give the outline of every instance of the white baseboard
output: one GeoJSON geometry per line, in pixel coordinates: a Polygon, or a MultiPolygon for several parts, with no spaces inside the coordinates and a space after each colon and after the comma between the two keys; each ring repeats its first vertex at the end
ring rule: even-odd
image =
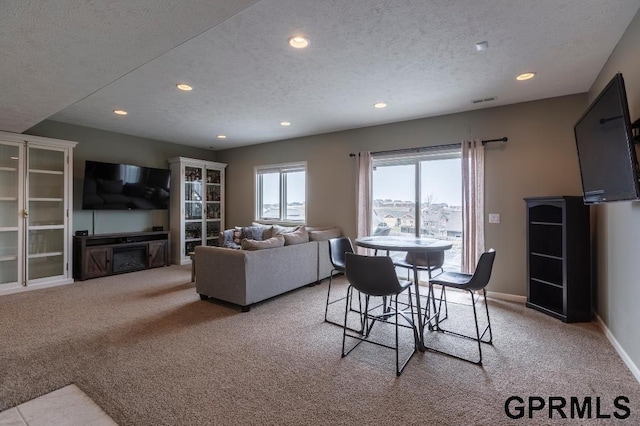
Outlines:
{"type": "Polygon", "coordinates": [[[605,335],[619,355],[625,364],[629,369],[638,382],[640,382],[640,370],[626,352],[606,325],[598,314],[595,315],[597,322],[605,333],[605,335]]]}
{"type": "Polygon", "coordinates": [[[524,296],[515,295],[506,293],[495,292],[491,291],[487,291],[487,297],[502,300],[524,304],[526,303],[526,297],[524,296]]]}
{"type": "Polygon", "coordinates": [[[70,284],[74,283],[74,279],[70,278],[55,281],[31,284],[28,286],[24,286],[17,284],[8,288],[0,288],[0,296],[5,295],[28,291],[31,291],[39,289],[53,287],[70,284]]]}
{"type": "MultiPolygon", "coordinates": [[[[636,365],[616,339],[612,332],[608,328],[599,316],[595,314],[596,321],[602,329],[605,335],[623,361],[637,381],[640,382],[640,368],[636,365]]],[[[526,304],[526,297],[504,293],[487,291],[487,297],[502,300],[526,304]]]]}

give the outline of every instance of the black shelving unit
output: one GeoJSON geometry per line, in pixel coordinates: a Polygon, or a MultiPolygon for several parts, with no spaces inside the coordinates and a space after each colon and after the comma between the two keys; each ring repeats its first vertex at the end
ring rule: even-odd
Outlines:
{"type": "Polygon", "coordinates": [[[582,197],[574,196],[545,197],[525,198],[527,209],[527,307],[533,308],[566,322],[587,322],[591,319],[590,233],[590,218],[589,206],[584,205],[582,197]]]}

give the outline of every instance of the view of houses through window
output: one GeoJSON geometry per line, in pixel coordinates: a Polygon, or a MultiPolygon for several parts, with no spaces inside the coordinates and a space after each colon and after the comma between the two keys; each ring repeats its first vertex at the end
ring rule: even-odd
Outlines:
{"type": "Polygon", "coordinates": [[[256,219],[286,222],[306,222],[306,163],[287,164],[255,167],[256,179],[256,219]]]}
{"type": "Polygon", "coordinates": [[[461,154],[459,149],[447,150],[392,157],[373,157],[373,177],[372,194],[373,202],[372,223],[373,227],[372,234],[402,235],[434,238],[451,241],[454,248],[445,252],[445,269],[449,271],[460,271],[461,265],[462,230],[462,199],[461,154]]]}

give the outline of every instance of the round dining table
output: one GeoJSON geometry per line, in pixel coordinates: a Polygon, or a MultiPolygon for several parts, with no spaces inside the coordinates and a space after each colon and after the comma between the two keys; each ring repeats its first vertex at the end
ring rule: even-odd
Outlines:
{"type": "MultiPolygon", "coordinates": [[[[376,255],[378,250],[389,252],[392,251],[398,251],[414,253],[424,253],[428,259],[430,253],[445,251],[452,248],[452,243],[448,241],[430,238],[407,236],[369,236],[355,239],[355,244],[360,247],[376,250],[376,255]]],[[[417,334],[419,339],[417,343],[418,348],[421,352],[425,350],[424,341],[424,328],[425,324],[420,307],[420,292],[418,275],[419,265],[413,264],[415,294],[418,305],[417,313],[418,327],[419,331],[417,334]]],[[[431,285],[429,285],[427,301],[427,308],[430,298],[433,302],[434,312],[435,314],[435,299],[431,285]]]]}

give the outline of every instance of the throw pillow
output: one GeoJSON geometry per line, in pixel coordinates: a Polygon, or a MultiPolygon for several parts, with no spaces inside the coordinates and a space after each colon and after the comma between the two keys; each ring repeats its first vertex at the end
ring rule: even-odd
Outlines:
{"type": "Polygon", "coordinates": [[[241,243],[242,249],[250,251],[257,250],[281,247],[285,245],[285,239],[283,235],[279,235],[274,237],[264,240],[243,239],[241,243]]]}
{"type": "Polygon", "coordinates": [[[263,231],[262,237],[262,241],[270,238],[275,235],[272,231],[274,226],[270,225],[266,225],[256,222],[252,222],[251,226],[255,226],[262,227],[263,231]]]}
{"type": "Polygon", "coordinates": [[[234,227],[234,234],[233,241],[237,244],[241,244],[241,242],[244,238],[255,240],[263,240],[263,228],[260,226],[251,226],[247,227],[234,227]]]}
{"type": "Polygon", "coordinates": [[[301,226],[296,226],[286,227],[275,224],[273,227],[272,232],[273,236],[282,234],[287,233],[293,232],[299,229],[300,227],[301,226]]]}
{"type": "Polygon", "coordinates": [[[341,236],[341,231],[339,227],[336,227],[324,230],[319,230],[309,231],[309,241],[323,241],[328,240],[332,238],[337,238],[341,236]]]}
{"type": "Polygon", "coordinates": [[[292,245],[304,243],[309,241],[309,235],[304,226],[300,226],[299,229],[292,232],[282,234],[284,237],[284,245],[292,245]]]}
{"type": "Polygon", "coordinates": [[[229,229],[219,233],[219,243],[220,247],[230,248],[235,249],[239,249],[240,245],[235,243],[234,240],[234,231],[233,229],[229,229]]]}

